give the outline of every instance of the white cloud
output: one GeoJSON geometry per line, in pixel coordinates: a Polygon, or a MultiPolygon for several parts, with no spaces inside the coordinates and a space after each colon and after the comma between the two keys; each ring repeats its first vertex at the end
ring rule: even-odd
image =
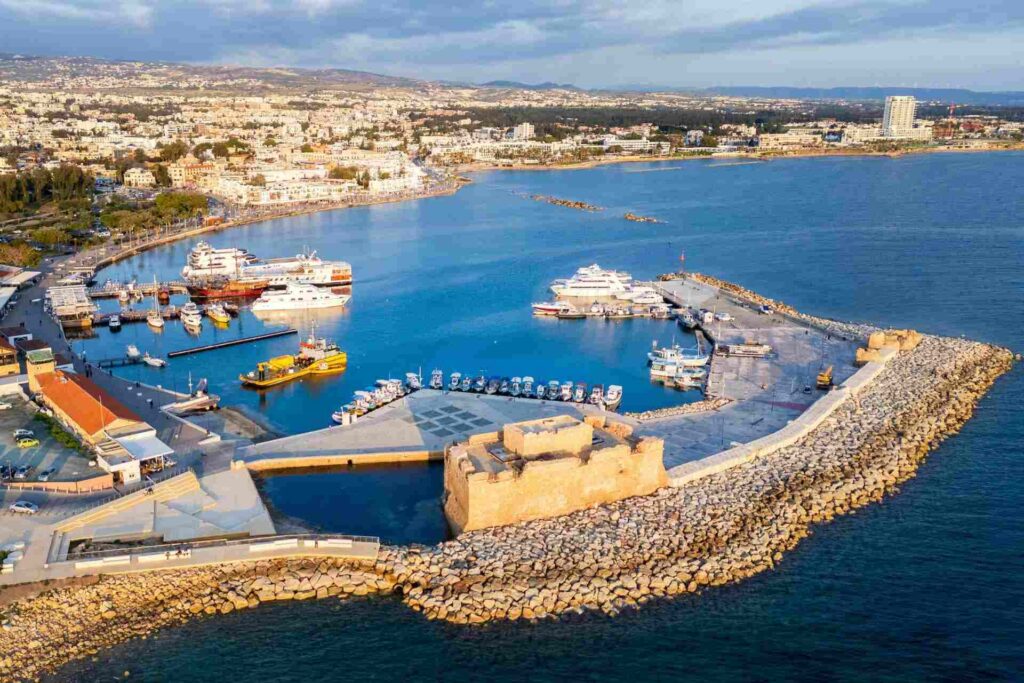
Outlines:
{"type": "Polygon", "coordinates": [[[0,0],[0,7],[10,10],[20,15],[33,18],[47,18],[66,19],[96,23],[107,22],[116,22],[141,27],[149,26],[152,15],[152,8],[141,2],[133,0],[117,0],[106,2],[95,0],[64,1],[59,0],[0,0]]]}

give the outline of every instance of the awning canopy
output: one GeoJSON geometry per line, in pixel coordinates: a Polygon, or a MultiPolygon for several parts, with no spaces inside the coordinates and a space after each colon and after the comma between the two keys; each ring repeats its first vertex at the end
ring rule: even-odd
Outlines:
{"type": "Polygon", "coordinates": [[[30,271],[26,270],[10,276],[4,279],[2,283],[5,286],[19,287],[27,283],[41,274],[37,271],[30,271]]]}
{"type": "Polygon", "coordinates": [[[111,436],[113,440],[121,446],[136,460],[141,462],[159,457],[165,457],[173,454],[173,449],[159,439],[154,431],[147,431],[121,436],[111,436]]]}

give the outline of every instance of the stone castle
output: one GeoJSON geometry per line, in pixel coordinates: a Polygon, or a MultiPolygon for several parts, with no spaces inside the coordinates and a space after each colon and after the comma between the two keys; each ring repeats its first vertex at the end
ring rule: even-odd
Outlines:
{"type": "Polygon", "coordinates": [[[502,431],[471,436],[467,442],[455,445],[446,453],[444,479],[445,490],[444,509],[449,524],[456,533],[555,516],[635,496],[647,495],[668,484],[662,459],[664,442],[658,438],[632,436],[632,428],[622,423],[607,422],[603,417],[589,416],[583,421],[567,415],[505,425],[502,431]]]}

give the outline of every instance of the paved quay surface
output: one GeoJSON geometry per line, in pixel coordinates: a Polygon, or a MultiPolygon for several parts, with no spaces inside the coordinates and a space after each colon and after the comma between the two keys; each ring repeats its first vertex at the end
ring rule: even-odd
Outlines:
{"type": "Polygon", "coordinates": [[[819,329],[778,314],[765,315],[758,312],[753,304],[734,298],[708,285],[691,280],[672,280],[656,283],[676,304],[728,314],[732,320],[714,322],[704,330],[718,343],[728,344],[748,341],[769,344],[774,351],[766,358],[725,357],[717,353],[711,363],[708,390],[709,395],[732,399],[733,403],[717,411],[659,419],[642,425],[638,433],[659,436],[665,440],[665,466],[670,468],[770,434],[782,428],[825,394],[813,388],[817,374],[822,367],[834,366],[834,384],[840,384],[856,372],[853,362],[858,340],[844,340],[819,329]]]}
{"type": "Polygon", "coordinates": [[[338,426],[264,442],[240,449],[236,458],[256,468],[264,461],[290,458],[294,460],[336,456],[350,456],[396,453],[442,453],[446,446],[465,439],[472,434],[498,430],[507,423],[565,414],[577,416],[598,411],[593,407],[561,402],[469,393],[422,389],[362,417],[354,425],[338,426]]]}

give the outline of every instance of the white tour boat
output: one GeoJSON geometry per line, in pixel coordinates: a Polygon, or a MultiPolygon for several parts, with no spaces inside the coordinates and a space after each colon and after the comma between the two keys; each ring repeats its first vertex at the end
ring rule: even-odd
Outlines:
{"type": "Polygon", "coordinates": [[[307,284],[288,284],[284,290],[266,290],[252,305],[252,311],[274,311],[297,310],[342,307],[350,300],[350,296],[336,293],[328,289],[323,289],[307,284]]]}
{"type": "Polygon", "coordinates": [[[146,364],[152,367],[161,368],[167,366],[167,361],[163,359],[154,357],[147,352],[142,358],[142,361],[146,364]]]}
{"type": "Polygon", "coordinates": [[[126,348],[126,357],[133,360],[141,357],[141,353],[135,344],[129,344],[126,348]]]}

